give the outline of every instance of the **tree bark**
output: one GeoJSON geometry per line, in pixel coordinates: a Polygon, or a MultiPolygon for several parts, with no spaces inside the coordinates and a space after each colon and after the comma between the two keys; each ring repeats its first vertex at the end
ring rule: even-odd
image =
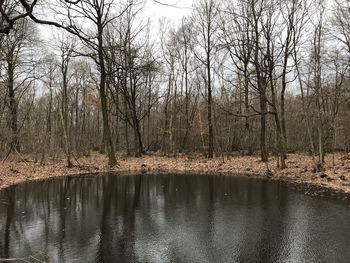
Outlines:
{"type": "MultiPolygon", "coordinates": [[[[106,89],[106,77],[107,77],[105,65],[103,46],[103,35],[102,37],[103,30],[102,23],[98,23],[98,64],[100,71],[100,77],[99,90],[100,94],[101,106],[103,126],[103,131],[105,138],[106,145],[109,162],[107,163],[111,166],[116,166],[117,162],[115,155],[114,147],[110,129],[108,113],[108,107],[106,89]]],[[[99,20],[102,18],[98,18],[98,22],[99,20]]]]}
{"type": "Polygon", "coordinates": [[[8,75],[7,84],[9,103],[11,130],[11,141],[10,145],[11,151],[15,151],[20,152],[20,146],[18,132],[18,107],[15,95],[14,78],[14,57],[13,51],[12,49],[9,55],[8,53],[7,65],[8,69],[7,70],[8,75]]]}
{"type": "Polygon", "coordinates": [[[208,20],[209,24],[207,26],[207,59],[207,90],[208,93],[207,96],[207,111],[208,131],[208,157],[209,159],[213,158],[214,144],[213,130],[212,113],[212,91],[211,70],[211,61],[210,56],[211,56],[210,52],[211,48],[211,36],[210,38],[211,24],[208,20]]]}

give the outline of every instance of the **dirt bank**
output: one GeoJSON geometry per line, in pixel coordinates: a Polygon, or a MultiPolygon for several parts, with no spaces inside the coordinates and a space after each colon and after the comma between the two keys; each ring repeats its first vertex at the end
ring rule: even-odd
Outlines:
{"type": "Polygon", "coordinates": [[[304,154],[290,154],[287,162],[288,168],[282,171],[276,167],[276,161],[273,157],[269,163],[269,168],[272,173],[267,173],[267,168],[265,164],[260,161],[258,156],[248,157],[234,156],[209,160],[197,155],[172,157],[168,157],[156,155],[147,155],[142,158],[138,158],[118,156],[119,166],[111,169],[107,165],[107,160],[105,156],[97,153],[93,153],[88,157],[84,157],[74,162],[75,166],[70,169],[66,168],[64,164],[64,160],[49,161],[44,165],[35,162],[28,157],[17,161],[13,160],[0,164],[0,189],[15,184],[30,181],[69,175],[77,175],[89,173],[109,172],[126,173],[138,173],[142,172],[151,173],[180,173],[224,175],[247,175],[270,178],[272,180],[283,180],[291,182],[314,185],[323,187],[345,193],[350,193],[350,158],[345,158],[343,154],[335,154],[335,167],[332,166],[332,155],[326,156],[326,171],[323,173],[313,173],[312,168],[312,157],[304,154]]]}

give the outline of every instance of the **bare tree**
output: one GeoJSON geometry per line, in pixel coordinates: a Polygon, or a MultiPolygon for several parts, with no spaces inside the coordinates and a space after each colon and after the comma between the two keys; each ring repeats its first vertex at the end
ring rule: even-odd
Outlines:
{"type": "Polygon", "coordinates": [[[240,3],[238,7],[233,7],[231,2],[226,5],[229,12],[222,14],[221,20],[222,44],[224,50],[227,50],[229,57],[235,68],[239,79],[239,86],[242,86],[244,97],[243,101],[244,105],[244,111],[240,111],[241,117],[245,119],[244,143],[243,147],[247,150],[248,154],[252,154],[253,151],[252,146],[252,140],[251,119],[252,115],[250,107],[250,85],[249,80],[251,76],[252,70],[251,58],[253,50],[253,45],[251,33],[252,28],[249,19],[248,8],[244,3],[240,3]]]}
{"type": "Polygon", "coordinates": [[[73,166],[71,160],[71,140],[69,124],[69,102],[70,104],[69,96],[70,98],[69,91],[69,69],[71,62],[74,47],[74,43],[71,39],[63,37],[60,41],[60,55],[61,59],[60,64],[60,68],[62,79],[62,91],[61,89],[62,99],[61,101],[62,109],[60,112],[63,131],[64,142],[65,146],[65,150],[67,161],[67,167],[70,168],[73,166]]]}
{"type": "Polygon", "coordinates": [[[203,0],[199,2],[199,3],[194,14],[196,16],[195,19],[197,25],[196,30],[199,32],[198,37],[197,44],[200,48],[200,50],[196,52],[196,56],[205,68],[204,78],[206,90],[207,110],[208,134],[208,158],[213,158],[214,148],[213,121],[212,113],[213,109],[213,84],[212,77],[213,57],[216,51],[216,45],[218,40],[215,35],[216,30],[218,27],[218,8],[217,3],[213,0],[203,0]]]}
{"type": "Polygon", "coordinates": [[[318,149],[318,160],[315,164],[315,170],[318,172],[323,170],[324,158],[324,129],[323,131],[324,120],[322,94],[323,90],[322,83],[322,58],[323,54],[322,50],[324,30],[324,14],[325,8],[323,0],[319,0],[317,4],[319,11],[314,27],[314,31],[312,43],[312,48],[313,48],[311,56],[312,77],[313,81],[312,86],[314,90],[315,96],[315,101],[317,112],[318,119],[317,122],[318,149]]]}
{"type": "Polygon", "coordinates": [[[34,72],[35,67],[28,51],[33,43],[35,34],[33,32],[33,25],[30,25],[26,20],[21,20],[10,34],[6,35],[3,40],[1,53],[6,63],[6,73],[4,74],[7,91],[7,106],[9,110],[10,116],[11,137],[10,144],[10,152],[15,151],[19,152],[21,148],[20,146],[19,135],[20,126],[18,116],[18,111],[19,103],[23,96],[31,86],[31,85],[35,79],[34,72]]]}
{"type": "Polygon", "coordinates": [[[67,24],[61,25],[55,25],[63,28],[78,37],[87,49],[87,52],[81,55],[88,56],[94,60],[100,73],[99,86],[103,124],[103,134],[106,144],[109,161],[109,165],[112,166],[116,165],[116,160],[114,146],[111,134],[109,121],[106,84],[108,74],[106,66],[105,35],[105,30],[108,25],[123,14],[126,9],[123,9],[120,13],[116,14],[113,13],[116,7],[113,0],[93,1],[95,0],[82,0],[72,4],[71,2],[59,1],[62,6],[62,14],[68,19],[67,24]],[[85,19],[93,25],[93,34],[81,24],[81,19],[85,19]]]}

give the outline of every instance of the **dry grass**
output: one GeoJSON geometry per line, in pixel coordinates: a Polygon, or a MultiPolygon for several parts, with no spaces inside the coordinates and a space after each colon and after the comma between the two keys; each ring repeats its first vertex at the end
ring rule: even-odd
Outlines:
{"type": "Polygon", "coordinates": [[[64,160],[57,160],[48,162],[44,165],[36,163],[27,156],[26,161],[22,160],[13,160],[0,164],[0,188],[4,188],[11,185],[23,182],[69,175],[76,175],[90,173],[114,172],[121,173],[138,173],[142,172],[151,173],[178,173],[230,175],[252,175],[260,177],[268,177],[273,180],[283,180],[320,186],[343,192],[350,193],[350,158],[339,153],[335,154],[335,167],[332,166],[332,155],[326,156],[326,169],[324,173],[315,173],[312,171],[313,163],[312,157],[304,154],[290,154],[287,161],[288,168],[282,171],[276,167],[276,160],[272,157],[269,163],[269,168],[272,173],[268,175],[266,165],[259,161],[259,156],[233,156],[224,158],[220,157],[208,160],[201,156],[197,155],[185,155],[174,157],[168,157],[155,154],[151,155],[147,155],[142,158],[138,158],[130,157],[126,158],[120,154],[118,156],[119,166],[112,168],[107,167],[107,158],[103,155],[96,153],[92,153],[90,157],[79,158],[79,165],[76,161],[74,168],[68,169],[65,165],[64,160]]]}

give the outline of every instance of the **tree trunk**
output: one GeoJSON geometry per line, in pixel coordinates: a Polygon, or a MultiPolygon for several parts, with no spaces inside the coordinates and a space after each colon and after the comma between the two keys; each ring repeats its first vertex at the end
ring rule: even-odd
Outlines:
{"type": "Polygon", "coordinates": [[[207,105],[207,111],[208,131],[208,157],[209,159],[213,158],[214,144],[213,132],[212,113],[212,96],[211,69],[210,55],[208,52],[207,57],[207,72],[208,76],[207,85],[208,98],[207,105]]]}
{"type": "Polygon", "coordinates": [[[105,139],[108,157],[109,160],[108,163],[111,166],[115,166],[117,163],[112,139],[110,129],[108,114],[108,108],[106,90],[106,71],[104,57],[103,44],[102,31],[103,29],[101,24],[98,29],[98,64],[100,71],[100,77],[99,90],[100,94],[101,106],[103,125],[103,132],[105,136],[105,139]]]}
{"type": "Polygon", "coordinates": [[[65,149],[66,155],[67,167],[70,168],[73,166],[71,162],[71,153],[70,140],[68,128],[68,81],[67,76],[69,60],[69,57],[62,57],[61,71],[62,73],[63,81],[63,85],[62,112],[62,116],[61,114],[62,121],[63,133],[65,149]]]}
{"type": "Polygon", "coordinates": [[[127,103],[126,94],[124,94],[123,104],[124,104],[125,115],[125,119],[124,124],[125,124],[124,129],[125,137],[125,141],[126,153],[128,157],[130,155],[130,151],[129,134],[129,126],[128,119],[129,117],[127,103]]]}
{"type": "Polygon", "coordinates": [[[144,152],[143,147],[142,136],[141,131],[140,122],[137,116],[136,107],[136,105],[133,105],[132,114],[133,125],[134,131],[134,140],[135,150],[134,150],[136,158],[137,157],[141,157],[144,152]]]}
{"type": "Polygon", "coordinates": [[[260,108],[261,112],[260,119],[261,124],[260,139],[261,156],[261,160],[264,162],[268,162],[268,155],[266,143],[266,129],[267,109],[267,104],[265,91],[263,91],[260,95],[260,108]]]}
{"type": "Polygon", "coordinates": [[[7,62],[8,70],[8,77],[7,84],[9,100],[9,104],[11,129],[11,144],[10,149],[15,151],[20,152],[20,146],[18,134],[18,111],[17,102],[15,97],[14,78],[14,66],[13,61],[12,54],[10,54],[10,57],[7,62]]]}

